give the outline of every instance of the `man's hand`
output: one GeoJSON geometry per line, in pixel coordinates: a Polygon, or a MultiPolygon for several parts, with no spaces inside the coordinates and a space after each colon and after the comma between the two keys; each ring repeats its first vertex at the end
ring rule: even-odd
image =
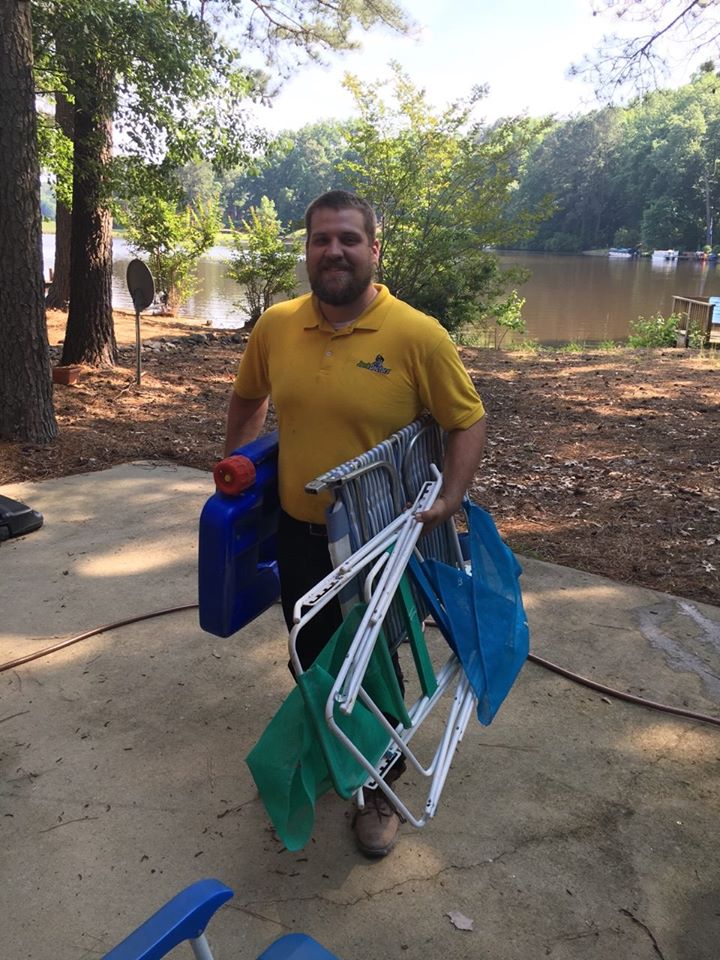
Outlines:
{"type": "Polygon", "coordinates": [[[446,499],[441,493],[436,499],[433,505],[427,510],[416,513],[416,519],[424,525],[423,536],[439,526],[456,513],[460,506],[460,503],[456,506],[446,500],[446,499]]]}

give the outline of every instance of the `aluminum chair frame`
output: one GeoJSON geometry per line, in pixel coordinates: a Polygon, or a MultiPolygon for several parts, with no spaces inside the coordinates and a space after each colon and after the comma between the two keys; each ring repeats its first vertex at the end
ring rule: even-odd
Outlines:
{"type": "MultiPolygon", "coordinates": [[[[442,486],[442,476],[434,465],[429,466],[434,479],[424,483],[414,503],[296,602],[289,642],[290,658],[297,673],[303,672],[296,649],[297,636],[305,625],[368,566],[372,565],[364,580],[364,591],[367,607],[325,704],[325,717],[329,729],[368,774],[364,787],[374,782],[387,796],[401,815],[419,829],[435,814],[453,757],[476,705],[476,698],[453,652],[435,677],[436,688],[432,694],[423,694],[408,710],[412,725],[407,728],[392,726],[361,685],[379,635],[422,531],[422,526],[415,514],[432,506],[442,486]],[[339,727],[334,716],[336,705],[345,714],[351,714],[358,698],[387,732],[389,746],[379,764],[372,763],[339,727]],[[385,780],[386,775],[402,753],[418,774],[430,780],[429,791],[422,813],[415,815],[385,780]],[[408,743],[454,682],[453,700],[443,734],[430,763],[424,766],[408,743]]],[[[358,805],[363,806],[363,788],[357,793],[358,805]]]]}

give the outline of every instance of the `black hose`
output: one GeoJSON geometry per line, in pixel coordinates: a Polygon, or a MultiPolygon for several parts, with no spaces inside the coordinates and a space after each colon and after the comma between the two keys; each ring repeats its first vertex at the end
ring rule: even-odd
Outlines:
{"type": "Polygon", "coordinates": [[[24,656],[0,665],[0,673],[34,661],[58,651],[76,643],[106,631],[168,614],[197,608],[198,604],[194,603],[165,609],[150,613],[144,614],[107,624],[68,638],[24,656]]]}
{"type": "MultiPolygon", "coordinates": [[[[669,714],[713,725],[720,726],[720,718],[656,702],[620,691],[579,675],[534,654],[528,654],[528,660],[571,681],[620,700],[669,714]]],[[[196,609],[199,604],[193,603],[161,610],[125,619],[104,625],[71,637],[22,657],[0,664],[0,673],[13,669],[54,653],[73,644],[110,630],[173,613],[196,609]]]]}
{"type": "Polygon", "coordinates": [[[720,718],[666,705],[611,688],[588,678],[579,675],[534,654],[529,654],[528,660],[546,669],[556,673],[574,682],[600,692],[617,699],[666,713],[710,724],[720,726],[720,718]]]}

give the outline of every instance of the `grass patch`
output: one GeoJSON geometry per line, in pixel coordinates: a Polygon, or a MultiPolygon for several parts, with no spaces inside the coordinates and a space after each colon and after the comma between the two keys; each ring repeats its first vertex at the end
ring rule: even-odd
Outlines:
{"type": "Polygon", "coordinates": [[[586,352],[588,348],[585,341],[581,342],[576,340],[573,340],[558,348],[557,352],[564,354],[578,354],[586,352]]]}

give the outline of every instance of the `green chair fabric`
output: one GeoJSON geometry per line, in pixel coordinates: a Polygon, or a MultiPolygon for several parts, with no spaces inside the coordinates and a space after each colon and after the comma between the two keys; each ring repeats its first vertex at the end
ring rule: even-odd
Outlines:
{"type": "MultiPolygon", "coordinates": [[[[335,678],[343,662],[366,608],[364,604],[358,604],[353,609],[310,669],[298,677],[298,685],[290,693],[246,759],[268,814],[279,836],[289,850],[300,850],[308,841],[313,829],[315,801],[332,787],[343,797],[349,799],[367,779],[367,771],[344,747],[328,728],[325,716],[326,703],[335,678]]],[[[376,644],[362,686],[382,712],[396,718],[408,727],[410,723],[387,645],[381,635],[376,644]]],[[[359,700],[349,716],[335,710],[335,721],[371,763],[377,764],[391,740],[380,722],[359,700]]]]}

